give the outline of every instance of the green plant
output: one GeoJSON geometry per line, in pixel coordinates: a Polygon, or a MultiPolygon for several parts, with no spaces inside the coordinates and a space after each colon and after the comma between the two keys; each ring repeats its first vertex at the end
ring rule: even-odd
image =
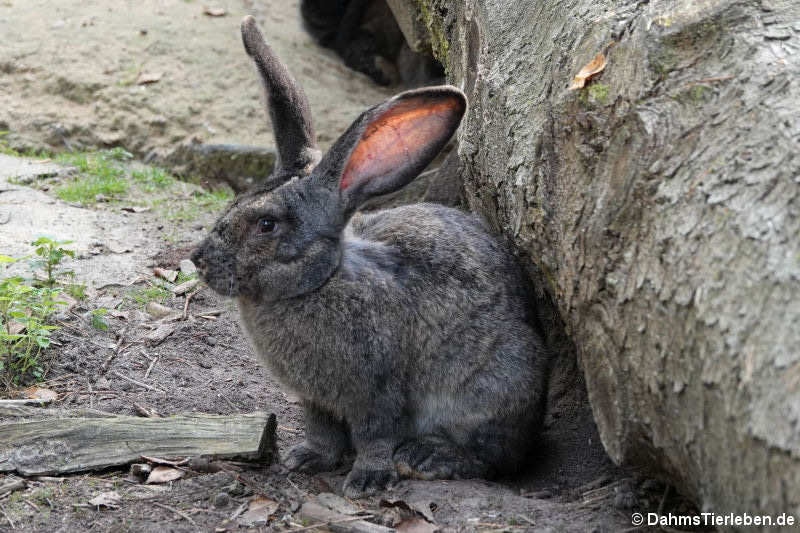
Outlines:
{"type": "Polygon", "coordinates": [[[167,211],[166,216],[169,220],[173,220],[181,222],[185,222],[195,220],[202,212],[222,210],[233,198],[233,192],[225,188],[220,188],[210,191],[197,192],[193,194],[190,202],[180,206],[176,209],[167,211]]]}
{"type": "Polygon", "coordinates": [[[60,289],[48,287],[35,287],[27,284],[22,277],[15,276],[0,280],[0,372],[4,374],[8,381],[16,382],[29,372],[37,379],[41,379],[44,371],[39,362],[40,351],[50,346],[50,333],[58,327],[47,324],[47,320],[56,311],[57,306],[64,303],[56,300],[60,289]]]}
{"type": "Polygon", "coordinates": [[[94,328],[101,331],[107,331],[109,328],[109,326],[105,319],[105,316],[108,312],[108,310],[104,308],[98,308],[91,311],[91,323],[94,328]]]}
{"type": "Polygon", "coordinates": [[[71,283],[63,286],[64,291],[76,300],[82,301],[87,297],[86,290],[86,285],[79,283],[71,283]]]}
{"type": "Polygon", "coordinates": [[[144,170],[133,171],[131,174],[132,179],[143,187],[148,192],[154,192],[159,189],[165,189],[173,185],[176,180],[168,172],[161,168],[157,167],[149,167],[144,170]]]}
{"type": "Polygon", "coordinates": [[[68,276],[74,279],[74,271],[58,268],[65,257],[75,258],[75,251],[63,248],[64,245],[70,244],[74,241],[57,241],[48,237],[42,236],[30,244],[35,247],[35,254],[40,258],[32,261],[32,267],[42,269],[46,277],[43,281],[47,287],[51,287],[55,286],[58,276],[68,276]]]}
{"type": "Polygon", "coordinates": [[[56,188],[55,192],[58,197],[65,201],[87,205],[96,203],[99,195],[112,199],[128,193],[129,183],[125,177],[125,171],[117,164],[133,157],[130,153],[120,148],[92,153],[80,152],[60,154],[57,158],[58,162],[76,167],[81,174],[77,177],[56,188]]]}
{"type": "Polygon", "coordinates": [[[143,307],[149,302],[154,301],[162,304],[165,303],[172,294],[170,289],[160,284],[154,284],[148,287],[134,289],[127,292],[126,297],[140,306],[143,307]]]}
{"type": "Polygon", "coordinates": [[[177,285],[184,283],[184,282],[192,280],[197,278],[198,276],[196,272],[191,274],[186,274],[182,272],[179,271],[176,278],[175,283],[177,285]]]}

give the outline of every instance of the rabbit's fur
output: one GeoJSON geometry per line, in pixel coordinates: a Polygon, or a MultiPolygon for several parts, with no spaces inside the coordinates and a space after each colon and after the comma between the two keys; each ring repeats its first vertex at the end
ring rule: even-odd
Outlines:
{"type": "Polygon", "coordinates": [[[405,92],[363,113],[318,163],[306,98],[263,40],[250,16],[241,24],[246,48],[263,76],[280,153],[278,169],[267,182],[236,199],[192,256],[211,289],[238,299],[242,322],[258,356],[277,379],[303,399],[307,439],[287,452],[284,463],[291,469],[313,472],[335,469],[346,452],[355,451],[356,459],[343,488],[351,498],[369,494],[393,484],[400,475],[425,479],[489,477],[519,466],[542,417],[547,357],[542,341],[529,324],[522,274],[511,253],[493,237],[478,217],[434,204],[409,205],[365,215],[352,213],[368,198],[398,189],[410,181],[429,163],[457,128],[467,104],[461,91],[449,86],[405,92]]]}

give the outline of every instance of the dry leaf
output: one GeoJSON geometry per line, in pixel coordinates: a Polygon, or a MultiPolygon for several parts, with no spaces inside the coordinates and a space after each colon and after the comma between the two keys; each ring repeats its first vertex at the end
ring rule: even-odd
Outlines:
{"type": "Polygon", "coordinates": [[[91,506],[98,507],[103,506],[109,508],[114,508],[118,507],[121,501],[120,495],[115,491],[101,493],[93,498],[88,502],[91,506]]]}
{"type": "Polygon", "coordinates": [[[23,393],[25,397],[31,399],[35,399],[47,401],[53,401],[58,398],[58,394],[54,391],[41,387],[33,386],[24,390],[23,393]]]}
{"type": "Polygon", "coordinates": [[[263,525],[267,523],[271,515],[277,511],[279,504],[272,500],[261,496],[257,496],[250,501],[247,511],[238,518],[239,523],[247,527],[252,527],[258,525],[263,525]]]}
{"type": "Polygon", "coordinates": [[[149,301],[145,307],[145,311],[150,315],[156,318],[162,318],[168,316],[179,313],[176,310],[153,301],[149,301]]]}
{"type": "Polygon", "coordinates": [[[26,329],[25,325],[15,320],[11,319],[8,324],[8,333],[11,335],[15,335],[20,334],[26,329]]]}
{"type": "Polygon", "coordinates": [[[158,82],[162,77],[163,73],[158,73],[150,72],[152,73],[145,72],[141,72],[136,80],[136,84],[141,85],[152,84],[158,82]]]}
{"type": "Polygon", "coordinates": [[[218,17],[225,16],[226,12],[224,8],[213,6],[215,7],[204,6],[203,11],[204,14],[213,17],[218,17]]]}
{"type": "Polygon", "coordinates": [[[435,521],[434,517],[431,511],[431,506],[436,504],[428,502],[428,503],[420,501],[413,502],[409,502],[399,499],[384,499],[379,502],[379,507],[390,508],[396,508],[412,515],[417,515],[423,518],[429,522],[434,523],[435,521]]]}
{"type": "Polygon", "coordinates": [[[145,340],[148,345],[152,346],[156,346],[162,342],[175,331],[176,327],[174,324],[168,324],[160,324],[157,329],[149,333],[145,336],[145,340]]]}
{"type": "Polygon", "coordinates": [[[396,526],[396,531],[403,533],[433,533],[439,530],[438,526],[430,523],[422,518],[412,518],[401,521],[401,523],[396,526]]]}
{"type": "Polygon", "coordinates": [[[174,468],[166,466],[156,466],[149,475],[146,481],[146,484],[163,483],[179,479],[184,476],[184,471],[174,468]]]}
{"type": "Polygon", "coordinates": [[[589,79],[603,71],[606,65],[606,58],[604,53],[600,51],[594,59],[585,65],[573,79],[572,83],[568,90],[573,90],[583,88],[589,79]]]}
{"type": "Polygon", "coordinates": [[[320,504],[340,514],[345,515],[353,516],[365,513],[365,511],[357,507],[344,498],[332,493],[321,493],[316,497],[316,501],[320,504]]]}

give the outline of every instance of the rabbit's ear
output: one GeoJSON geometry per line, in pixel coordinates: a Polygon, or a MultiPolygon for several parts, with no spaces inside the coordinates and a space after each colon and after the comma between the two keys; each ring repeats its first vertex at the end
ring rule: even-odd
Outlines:
{"type": "Polygon", "coordinates": [[[246,16],[241,23],[242,38],[246,52],[254,61],[261,76],[266,94],[268,107],[279,155],[277,169],[280,174],[293,175],[307,175],[319,161],[320,153],[316,146],[314,129],[307,99],[302,89],[264,40],[252,16],[246,16]]]}
{"type": "Polygon", "coordinates": [[[397,190],[413,180],[436,156],[455,132],[466,109],[466,99],[462,92],[452,86],[441,86],[404,92],[362,114],[337,141],[314,172],[315,178],[320,180],[330,189],[339,188],[346,213],[351,212],[369,198],[397,190]]]}

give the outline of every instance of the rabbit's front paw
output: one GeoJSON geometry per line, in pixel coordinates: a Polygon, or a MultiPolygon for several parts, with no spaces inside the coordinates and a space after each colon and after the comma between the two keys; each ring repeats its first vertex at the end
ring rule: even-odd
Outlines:
{"type": "Polygon", "coordinates": [[[372,469],[360,467],[355,465],[344,481],[344,495],[350,498],[359,498],[371,495],[377,492],[393,486],[398,480],[398,475],[396,470],[393,465],[389,465],[385,468],[372,469]]]}
{"type": "Polygon", "coordinates": [[[320,453],[312,449],[305,443],[301,443],[291,448],[286,455],[284,460],[284,464],[289,470],[302,472],[311,474],[319,472],[333,471],[337,464],[337,458],[320,453]]]}

